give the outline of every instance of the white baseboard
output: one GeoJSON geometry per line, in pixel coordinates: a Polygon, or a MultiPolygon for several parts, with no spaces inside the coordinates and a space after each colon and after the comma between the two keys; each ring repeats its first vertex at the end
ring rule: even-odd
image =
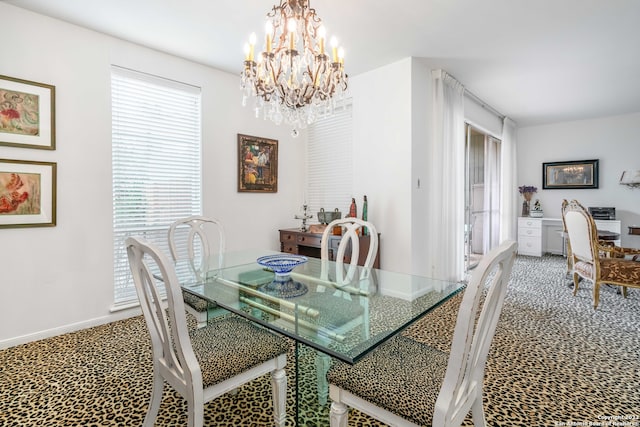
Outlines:
{"type": "Polygon", "coordinates": [[[41,331],[35,333],[12,338],[0,341],[0,350],[23,344],[64,334],[78,331],[84,329],[93,327],[136,316],[141,314],[141,308],[138,306],[133,308],[113,312],[109,315],[81,322],[65,325],[58,327],[41,331]]]}

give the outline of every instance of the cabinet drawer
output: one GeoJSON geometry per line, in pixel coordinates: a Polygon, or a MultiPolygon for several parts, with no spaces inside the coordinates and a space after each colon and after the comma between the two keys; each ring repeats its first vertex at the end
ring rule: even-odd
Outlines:
{"type": "Polygon", "coordinates": [[[297,244],[306,246],[315,247],[320,247],[321,245],[321,236],[302,235],[298,235],[297,238],[297,244]]]}
{"type": "Polygon", "coordinates": [[[283,245],[288,243],[292,243],[295,244],[296,242],[296,233],[281,231],[280,234],[280,241],[283,245]]]}
{"type": "Polygon", "coordinates": [[[519,218],[519,220],[518,224],[519,228],[534,228],[541,229],[542,227],[542,221],[538,219],[524,218],[519,218]]]}
{"type": "Polygon", "coordinates": [[[523,237],[519,236],[518,241],[518,253],[523,255],[540,256],[542,251],[541,244],[541,240],[536,237],[523,237]]]}
{"type": "Polygon", "coordinates": [[[294,244],[284,243],[282,245],[282,251],[286,253],[297,254],[298,252],[297,247],[298,246],[294,244]]]}
{"type": "Polygon", "coordinates": [[[542,234],[540,228],[520,228],[518,231],[518,237],[535,237],[539,238],[542,234]]]}

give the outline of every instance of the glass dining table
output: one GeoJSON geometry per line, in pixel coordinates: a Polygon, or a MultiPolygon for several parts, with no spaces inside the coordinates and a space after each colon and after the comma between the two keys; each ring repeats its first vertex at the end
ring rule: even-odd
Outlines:
{"type": "Polygon", "coordinates": [[[325,375],[334,358],[353,365],[382,343],[416,321],[464,288],[464,284],[380,269],[367,269],[315,258],[293,259],[290,272],[278,273],[263,260],[259,264],[257,259],[268,255],[289,260],[292,255],[259,249],[225,253],[223,269],[213,263],[201,277],[195,277],[189,268],[176,267],[183,290],[214,303],[219,307],[292,339],[295,344],[295,417],[297,425],[320,425],[328,423],[327,387],[325,375]]]}

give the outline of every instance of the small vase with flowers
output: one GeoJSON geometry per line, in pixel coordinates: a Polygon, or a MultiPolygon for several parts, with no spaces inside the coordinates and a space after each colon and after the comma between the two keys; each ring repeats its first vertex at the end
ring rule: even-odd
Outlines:
{"type": "Polygon", "coordinates": [[[520,186],[519,189],[520,194],[522,195],[524,199],[522,207],[522,217],[528,217],[530,212],[530,202],[533,195],[537,192],[537,188],[534,186],[528,186],[520,186]]]}

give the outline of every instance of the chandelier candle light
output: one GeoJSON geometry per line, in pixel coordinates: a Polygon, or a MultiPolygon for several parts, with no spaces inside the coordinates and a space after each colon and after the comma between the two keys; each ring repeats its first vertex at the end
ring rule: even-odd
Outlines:
{"type": "Polygon", "coordinates": [[[344,101],[347,88],[347,76],[344,72],[344,50],[339,46],[336,37],[331,38],[331,57],[326,52],[326,30],[315,10],[309,7],[309,0],[282,0],[279,6],[274,6],[268,14],[265,26],[264,51],[255,56],[256,34],[252,34],[244,49],[245,55],[244,66],[241,75],[242,103],[245,107],[249,98],[253,98],[256,116],[271,120],[278,125],[284,121],[292,126],[292,136],[297,136],[299,130],[314,122],[317,118],[332,114],[334,109],[344,101]]]}

